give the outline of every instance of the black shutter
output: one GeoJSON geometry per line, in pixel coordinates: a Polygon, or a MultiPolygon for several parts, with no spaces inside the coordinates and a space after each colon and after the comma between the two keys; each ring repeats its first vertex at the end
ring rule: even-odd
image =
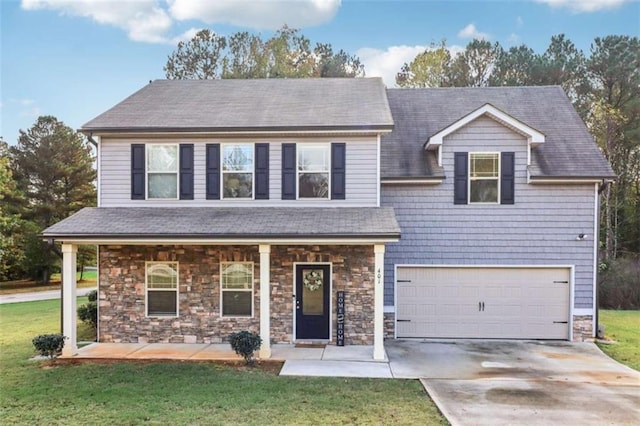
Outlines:
{"type": "Polygon", "coordinates": [[[180,144],[179,149],[179,162],[180,166],[179,171],[179,181],[180,185],[179,190],[179,198],[182,200],[194,200],[194,144],[180,144]]]}
{"type": "Polygon", "coordinates": [[[467,204],[468,200],[468,153],[464,152],[458,152],[454,154],[454,204],[467,204]]]}
{"type": "Polygon", "coordinates": [[[282,143],[282,200],[296,200],[296,143],[282,143]]]}
{"type": "Polygon", "coordinates": [[[206,199],[211,200],[220,200],[220,144],[206,144],[206,199]]]}
{"type": "Polygon", "coordinates": [[[346,174],[345,176],[346,164],[346,143],[331,143],[331,199],[344,200],[346,195],[345,186],[346,174]]]}
{"type": "Polygon", "coordinates": [[[514,152],[501,152],[501,169],[500,184],[501,204],[514,204],[515,199],[514,195],[515,167],[515,157],[514,152]]]}
{"type": "Polygon", "coordinates": [[[131,144],[131,200],[145,200],[145,144],[131,144]]]}
{"type": "Polygon", "coordinates": [[[257,143],[255,146],[255,199],[269,199],[269,143],[257,143]]]}

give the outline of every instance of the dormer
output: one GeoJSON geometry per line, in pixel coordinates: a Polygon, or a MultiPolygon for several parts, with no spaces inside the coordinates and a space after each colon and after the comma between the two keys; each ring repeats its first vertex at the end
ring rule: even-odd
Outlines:
{"type": "Polygon", "coordinates": [[[437,152],[438,165],[442,166],[442,152],[441,148],[444,138],[450,135],[468,124],[481,117],[486,116],[500,123],[526,138],[528,143],[527,158],[527,165],[531,165],[531,149],[544,143],[545,141],[545,135],[537,130],[488,103],[487,103],[456,121],[433,135],[428,139],[424,146],[425,150],[437,152]]]}

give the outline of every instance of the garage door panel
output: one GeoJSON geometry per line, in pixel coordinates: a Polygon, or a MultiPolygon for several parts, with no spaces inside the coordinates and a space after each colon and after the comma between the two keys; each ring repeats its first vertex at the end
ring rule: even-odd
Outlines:
{"type": "Polygon", "coordinates": [[[487,268],[399,267],[397,271],[397,337],[404,337],[557,339],[568,339],[570,269],[566,268],[487,268]]]}

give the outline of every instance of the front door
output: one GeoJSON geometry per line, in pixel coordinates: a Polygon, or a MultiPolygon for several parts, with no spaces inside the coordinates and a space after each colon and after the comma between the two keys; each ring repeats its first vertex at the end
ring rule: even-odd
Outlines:
{"type": "Polygon", "coordinates": [[[308,340],[319,339],[326,340],[330,339],[329,330],[330,308],[329,310],[330,298],[330,265],[306,264],[297,264],[295,273],[296,286],[296,340],[308,340]]]}

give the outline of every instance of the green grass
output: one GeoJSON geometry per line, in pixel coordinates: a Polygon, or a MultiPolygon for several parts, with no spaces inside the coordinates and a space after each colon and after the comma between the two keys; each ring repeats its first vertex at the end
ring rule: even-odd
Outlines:
{"type": "Polygon", "coordinates": [[[0,305],[0,417],[4,424],[213,424],[416,424],[424,425],[447,424],[418,382],[408,380],[280,377],[258,368],[246,371],[209,363],[131,363],[62,365],[46,368],[47,362],[39,363],[26,360],[34,354],[30,341],[34,335],[59,331],[59,300],[0,305]]]}
{"type": "Polygon", "coordinates": [[[608,355],[614,359],[636,370],[640,371],[640,310],[630,311],[599,310],[599,322],[605,325],[605,332],[607,338],[618,343],[616,344],[603,344],[599,343],[598,346],[608,355]]]}
{"type": "MultiPolygon", "coordinates": [[[[60,289],[60,284],[61,276],[58,272],[57,274],[52,274],[49,285],[44,285],[35,281],[26,280],[8,281],[0,282],[0,295],[39,291],[56,290],[60,289]]],[[[80,282],[80,273],[77,273],[77,287],[80,288],[96,287],[97,279],[97,271],[93,270],[84,272],[82,280],[80,282]]]]}
{"type": "MultiPolygon", "coordinates": [[[[97,277],[97,271],[95,270],[89,270],[83,272],[82,277],[83,281],[96,281],[97,277]]],[[[61,273],[51,274],[51,279],[55,281],[59,281],[61,278],[61,273]]],[[[81,275],[80,272],[77,272],[76,276],[78,281],[79,280],[81,275]]]]}

